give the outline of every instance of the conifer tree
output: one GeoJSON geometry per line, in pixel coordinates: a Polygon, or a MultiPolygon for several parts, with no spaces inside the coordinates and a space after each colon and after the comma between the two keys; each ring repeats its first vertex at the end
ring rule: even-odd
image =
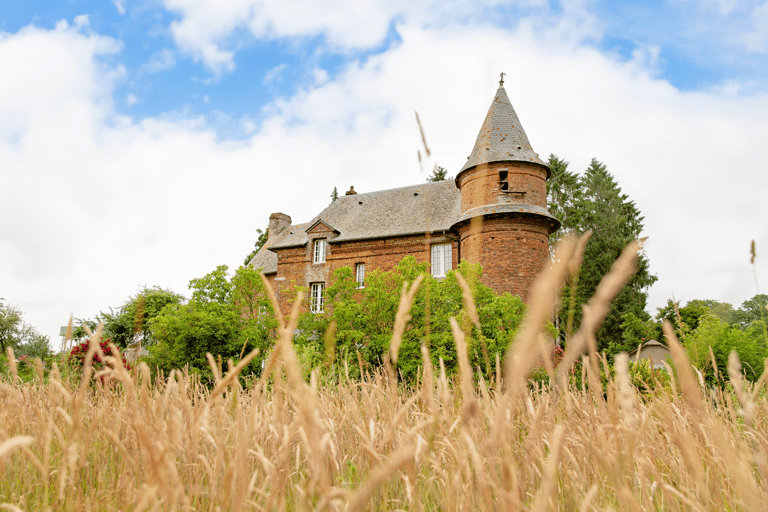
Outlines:
{"type": "MultiPolygon", "coordinates": [[[[577,280],[565,286],[557,323],[562,335],[566,334],[569,324],[568,318],[572,316],[574,329],[579,325],[582,315],[582,307],[595,292],[600,281],[609,271],[613,263],[627,244],[641,236],[644,218],[633,202],[624,194],[604,164],[594,159],[581,176],[568,171],[568,163],[552,155],[549,160],[552,176],[548,184],[549,210],[564,224],[556,236],[569,232],[579,235],[590,229],[593,233],[588,244],[577,280]]],[[[645,312],[648,289],[657,279],[649,270],[649,260],[642,251],[637,260],[637,270],[619,294],[613,301],[608,316],[597,333],[598,348],[613,353],[624,349],[622,341],[622,316],[630,312],[643,321],[651,317],[645,312]]]]}

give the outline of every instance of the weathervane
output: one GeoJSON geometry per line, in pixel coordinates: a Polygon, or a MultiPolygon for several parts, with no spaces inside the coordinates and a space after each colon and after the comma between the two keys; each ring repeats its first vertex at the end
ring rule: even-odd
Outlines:
{"type": "Polygon", "coordinates": [[[502,87],[504,83],[504,79],[505,73],[503,72],[500,73],[500,78],[501,78],[499,83],[502,87]]]}

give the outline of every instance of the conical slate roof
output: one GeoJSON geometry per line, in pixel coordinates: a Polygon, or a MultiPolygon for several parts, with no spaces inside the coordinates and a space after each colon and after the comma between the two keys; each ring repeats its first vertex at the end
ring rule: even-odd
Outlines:
{"type": "Polygon", "coordinates": [[[471,154],[459,173],[481,164],[502,161],[516,161],[537,163],[548,168],[533,149],[502,84],[500,84],[480,131],[474,147],[471,154]]]}

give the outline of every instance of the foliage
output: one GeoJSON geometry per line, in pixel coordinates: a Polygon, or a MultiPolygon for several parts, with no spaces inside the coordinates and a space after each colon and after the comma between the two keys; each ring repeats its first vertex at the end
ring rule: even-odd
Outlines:
{"type": "Polygon", "coordinates": [[[688,303],[683,307],[669,299],[665,308],[659,308],[656,317],[660,325],[663,320],[667,320],[675,327],[678,337],[682,338],[698,328],[701,317],[709,312],[709,308],[703,304],[703,301],[692,301],[688,303]]]}
{"type": "Polygon", "coordinates": [[[433,170],[431,175],[428,176],[426,182],[435,182],[447,180],[451,178],[447,176],[447,170],[440,166],[436,166],[433,170]]]}
{"type": "Polygon", "coordinates": [[[19,354],[44,358],[50,355],[49,341],[48,337],[41,334],[32,326],[24,322],[21,311],[18,307],[0,302],[0,353],[4,354],[9,347],[19,354]]]}
{"type": "Polygon", "coordinates": [[[729,325],[716,316],[708,312],[701,317],[699,326],[684,342],[692,363],[703,372],[706,380],[709,384],[720,383],[728,377],[728,357],[731,351],[735,350],[742,364],[742,370],[746,378],[754,383],[763,372],[763,361],[768,355],[765,339],[763,335],[764,325],[760,320],[756,321],[745,331],[729,325]],[[710,353],[710,348],[715,359],[716,369],[712,363],[710,353]]]}
{"type": "Polygon", "coordinates": [[[100,320],[104,322],[103,336],[109,338],[119,347],[123,349],[134,343],[140,343],[144,347],[151,345],[154,341],[149,326],[151,320],[161,313],[165,307],[181,304],[185,298],[173,292],[159,287],[145,288],[136,295],[131,297],[118,309],[100,315],[100,320]]]}
{"type": "Polygon", "coordinates": [[[339,196],[338,191],[336,186],[335,185],[331,194],[331,203],[335,202],[337,200],[339,196]]]}
{"type": "Polygon", "coordinates": [[[763,294],[759,294],[742,303],[738,310],[734,311],[733,316],[733,323],[743,330],[747,330],[752,323],[759,320],[766,321],[767,319],[766,305],[768,304],[768,295],[763,294]]]}
{"type": "Polygon", "coordinates": [[[614,354],[624,351],[629,352],[633,350],[641,344],[649,340],[658,340],[662,339],[661,324],[649,318],[639,317],[634,312],[628,312],[623,314],[621,326],[622,335],[621,342],[610,341],[608,352],[614,354]]]}
{"type": "Polygon", "coordinates": [[[267,241],[269,236],[269,231],[268,226],[264,231],[257,229],[258,236],[256,241],[254,245],[254,249],[248,254],[245,259],[243,265],[248,265],[251,260],[261,248],[267,241]]]}
{"type": "MultiPolygon", "coordinates": [[[[568,171],[568,163],[551,154],[548,164],[553,174],[547,185],[547,195],[550,212],[561,220],[563,227],[554,237],[571,232],[580,234],[592,229],[592,235],[586,247],[582,265],[576,280],[570,282],[564,287],[561,305],[555,320],[562,339],[568,336],[567,330],[573,318],[573,325],[578,325],[582,315],[582,307],[594,293],[600,280],[606,275],[621,252],[632,241],[638,239],[643,228],[643,218],[636,206],[620,188],[604,164],[594,159],[581,176],[568,171]]],[[[599,350],[607,350],[610,356],[612,343],[618,347],[617,340],[622,340],[622,317],[630,312],[643,321],[649,318],[645,310],[648,288],[658,279],[649,272],[648,258],[641,252],[636,262],[637,271],[610,305],[610,310],[605,321],[598,330],[597,337],[599,350]]]]}
{"type": "Polygon", "coordinates": [[[277,324],[270,301],[258,271],[249,266],[241,266],[230,278],[227,265],[222,265],[204,277],[191,280],[189,286],[192,291],[192,297],[188,303],[169,306],[150,322],[150,329],[157,342],[149,348],[151,365],[167,371],[173,368],[189,367],[190,371],[201,373],[208,379],[211,375],[206,353],[210,353],[225,362],[228,358],[236,359],[258,347],[262,353],[249,364],[244,374],[260,374],[261,362],[271,346],[277,324]]]}
{"type": "Polygon", "coordinates": [[[497,297],[492,290],[479,282],[481,266],[462,262],[458,269],[470,283],[474,283],[474,296],[481,322],[482,330],[473,329],[463,309],[462,292],[453,270],[440,281],[427,273],[427,263],[418,263],[413,256],[406,256],[392,271],[372,270],[366,274],[365,288],[359,289],[352,268],[343,266],[335,271],[332,285],[327,288],[325,312],[321,314],[305,313],[299,319],[300,334],[296,337],[297,350],[303,351],[305,346],[315,345],[308,353],[315,354],[315,363],[319,365],[320,360],[317,354],[327,354],[327,359],[332,359],[340,370],[345,361],[353,374],[359,374],[357,353],[366,368],[377,368],[383,364],[382,356],[387,353],[403,284],[412,282],[420,275],[424,276],[410,312],[412,318],[405,331],[396,370],[408,381],[414,380],[422,364],[421,344],[427,345],[436,368],[441,358],[450,374],[456,367],[455,348],[449,319],[454,316],[462,327],[472,335],[468,339],[470,360],[473,367],[481,367],[488,378],[495,365],[496,354],[502,357],[521,322],[525,308],[520,298],[505,294],[497,297]],[[332,321],[335,325],[335,338],[325,347],[325,334],[332,321]]]}
{"type": "MultiPolygon", "coordinates": [[[[82,370],[85,360],[90,348],[90,340],[75,345],[70,351],[67,357],[67,364],[75,370],[82,370]]],[[[112,352],[111,348],[112,342],[110,338],[102,338],[99,343],[101,354],[97,350],[92,358],[92,365],[95,371],[101,371],[108,363],[102,359],[102,354],[105,356],[112,356],[112,352]]],[[[118,348],[124,368],[130,370],[131,368],[124,355],[120,352],[118,348]]]]}

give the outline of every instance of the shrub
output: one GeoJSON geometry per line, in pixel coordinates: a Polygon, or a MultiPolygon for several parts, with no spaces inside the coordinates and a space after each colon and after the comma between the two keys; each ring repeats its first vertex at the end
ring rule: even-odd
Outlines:
{"type": "MultiPolygon", "coordinates": [[[[82,370],[90,345],[90,341],[85,341],[73,347],[68,355],[67,362],[70,367],[77,370],[82,370]]],[[[113,345],[110,338],[106,338],[101,340],[99,344],[101,352],[104,356],[112,356],[111,346],[115,346],[113,345]]],[[[106,364],[98,350],[94,355],[92,362],[93,368],[98,371],[104,368],[106,364]]],[[[118,348],[123,366],[130,371],[130,366],[125,357],[118,348]]]]}

